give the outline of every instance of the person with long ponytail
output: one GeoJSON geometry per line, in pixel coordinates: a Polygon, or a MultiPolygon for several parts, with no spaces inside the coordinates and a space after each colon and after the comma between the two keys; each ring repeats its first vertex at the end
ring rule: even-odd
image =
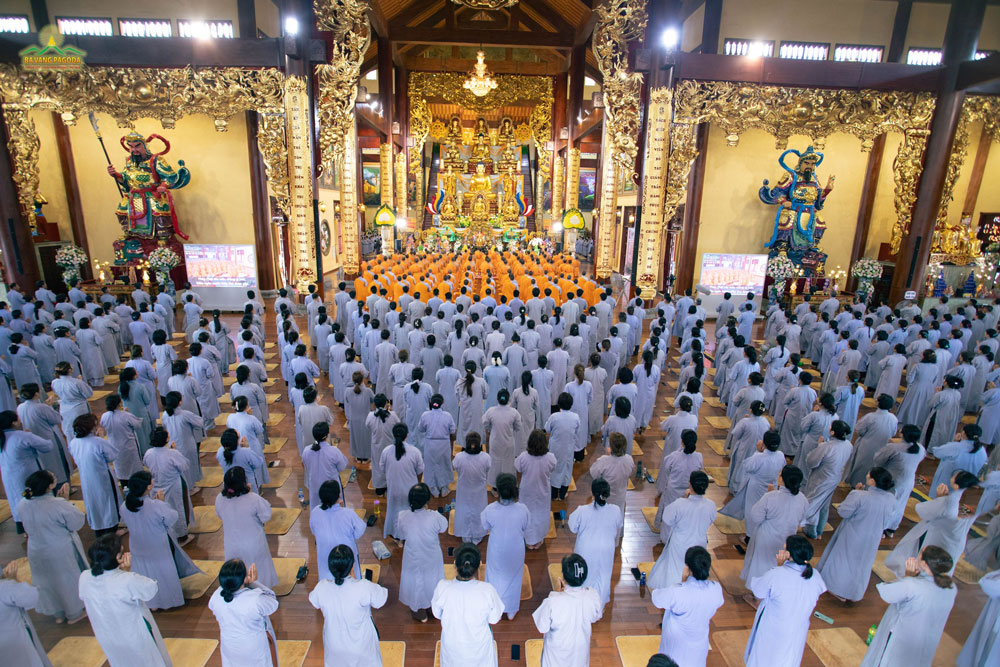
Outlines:
{"type": "Polygon", "coordinates": [[[317,552],[317,561],[328,576],[322,576],[308,598],[311,605],[322,612],[324,620],[323,629],[324,665],[381,665],[381,660],[378,632],[372,618],[371,610],[383,607],[388,598],[388,589],[362,578],[356,570],[352,576],[352,568],[355,564],[355,556],[348,544],[341,543],[332,548],[317,552]]]}
{"type": "Polygon", "coordinates": [[[392,426],[393,446],[385,448],[377,465],[381,468],[381,474],[385,476],[387,491],[387,501],[383,537],[400,537],[397,530],[397,520],[399,515],[407,506],[410,489],[416,484],[424,470],[423,456],[419,450],[407,442],[409,431],[404,422],[392,426]]]}
{"type": "Polygon", "coordinates": [[[55,377],[51,384],[52,391],[59,397],[59,412],[62,418],[62,428],[67,440],[71,440],[74,436],[73,423],[78,416],[90,413],[89,400],[94,393],[92,388],[85,382],[78,377],[73,377],[73,366],[65,361],[59,361],[54,367],[55,377]]]}
{"type": "MultiPolygon", "coordinates": [[[[16,496],[7,493],[13,507],[15,498],[20,500],[17,517],[27,535],[27,559],[31,569],[33,585],[38,589],[38,601],[34,608],[39,614],[54,617],[56,623],[75,623],[85,616],[84,606],[79,597],[78,582],[81,572],[87,568],[87,562],[78,533],[84,525],[84,514],[68,501],[69,491],[68,483],[58,485],[50,471],[37,469],[21,481],[21,488],[16,496]]],[[[5,486],[9,483],[4,469],[5,486]]],[[[0,413],[0,421],[8,412],[0,413]]]]}
{"type": "Polygon", "coordinates": [[[502,473],[497,476],[495,485],[498,495],[498,500],[488,505],[481,515],[483,525],[490,536],[487,552],[486,581],[494,586],[504,603],[504,610],[509,620],[513,620],[519,610],[525,555],[525,532],[529,526],[531,516],[527,507],[518,501],[518,489],[516,475],[508,473],[502,473]]]}
{"type": "MultiPolygon", "coordinates": [[[[245,360],[237,367],[235,381],[230,388],[230,400],[234,402],[241,397],[246,399],[248,412],[256,417],[261,423],[263,427],[263,442],[269,442],[266,425],[270,415],[266,395],[262,387],[251,379],[252,375],[251,365],[260,366],[255,361],[255,356],[251,356],[249,360],[245,360]]],[[[253,355],[253,351],[247,350],[253,355]]]]}
{"type": "Polygon", "coordinates": [[[154,478],[154,490],[163,492],[163,499],[175,512],[174,522],[171,528],[171,535],[185,545],[194,537],[188,535],[188,525],[194,523],[193,510],[190,496],[192,492],[185,478],[188,468],[188,462],[185,456],[178,451],[175,443],[171,441],[166,430],[162,427],[156,427],[150,437],[149,448],[143,458],[143,462],[154,478]]]}
{"type": "Polygon", "coordinates": [[[347,467],[349,461],[340,450],[328,442],[330,431],[329,425],[323,421],[312,426],[312,444],[302,452],[302,460],[304,468],[306,485],[309,492],[309,501],[311,508],[319,507],[320,502],[319,491],[321,486],[326,480],[339,479],[339,473],[347,467]]]}
{"type": "Polygon", "coordinates": [[[417,366],[411,372],[411,380],[403,394],[405,409],[405,422],[409,431],[411,443],[424,454],[424,433],[418,427],[424,413],[430,409],[431,400],[435,393],[433,386],[429,383],[424,381],[424,368],[417,366]]]}
{"type": "Polygon", "coordinates": [[[835,418],[830,427],[829,438],[817,446],[802,462],[802,468],[807,480],[805,494],[809,501],[809,507],[803,524],[805,534],[812,539],[818,539],[822,534],[828,516],[833,494],[844,475],[845,467],[853,451],[849,438],[851,429],[844,421],[835,418]]]}
{"type": "Polygon", "coordinates": [[[244,469],[252,491],[259,494],[260,486],[263,482],[263,470],[266,466],[266,462],[263,456],[247,446],[246,440],[240,436],[238,432],[231,428],[226,428],[220,437],[220,447],[217,451],[216,458],[224,474],[232,467],[240,467],[244,469]]]}
{"type": "Polygon", "coordinates": [[[384,495],[386,490],[385,470],[380,464],[383,451],[393,443],[392,429],[400,420],[396,413],[390,408],[388,398],[382,394],[377,394],[373,400],[374,410],[367,415],[365,422],[368,429],[371,434],[371,446],[372,476],[371,483],[376,495],[384,495]]]}
{"type": "Polygon", "coordinates": [[[482,667],[497,667],[498,659],[490,625],[496,624],[503,615],[504,605],[496,590],[490,583],[476,580],[481,561],[480,551],[476,545],[466,542],[455,549],[454,556],[456,575],[455,579],[441,579],[433,591],[432,608],[433,615],[441,620],[441,667],[464,667],[474,665],[482,667]]]}
{"type": "Polygon", "coordinates": [[[121,498],[118,485],[113,478],[110,468],[118,453],[117,449],[105,439],[96,434],[98,420],[94,415],[87,413],[76,418],[73,424],[74,438],[67,444],[79,471],[88,524],[97,536],[115,531],[120,520],[119,509],[121,498]]]}
{"type": "Polygon", "coordinates": [[[757,610],[744,656],[746,667],[769,667],[779,665],[797,665],[801,662],[811,618],[818,599],[826,590],[823,578],[809,563],[815,553],[807,538],[792,534],[785,539],[783,548],[776,555],[777,566],[771,566],[766,572],[747,581],[750,592],[743,598],[748,601],[757,600],[757,610]]]}
{"type": "Polygon", "coordinates": [[[842,520],[836,529],[819,562],[817,568],[822,574],[830,593],[842,601],[848,600],[857,601],[863,599],[868,586],[872,567],[882,538],[885,526],[889,525],[896,503],[893,493],[894,482],[889,472],[883,468],[873,467],[869,472],[865,484],[858,484],[838,507],[838,512],[842,520]]]}
{"type": "Polygon", "coordinates": [[[157,391],[162,400],[169,390],[168,384],[172,373],[172,363],[178,359],[173,346],[169,344],[166,332],[158,329],[152,336],[153,344],[150,351],[155,368],[157,383],[157,391]]]}
{"type": "Polygon", "coordinates": [[[936,497],[936,490],[939,485],[948,481],[957,471],[962,470],[978,475],[981,469],[987,464],[988,456],[981,440],[982,428],[976,424],[964,424],[962,428],[965,438],[961,440],[955,441],[929,448],[928,452],[940,460],[930,486],[930,498],[936,497]]]}
{"type": "Polygon", "coordinates": [[[612,571],[620,533],[623,527],[624,518],[621,510],[617,505],[608,503],[611,491],[607,481],[599,478],[592,481],[591,486],[592,503],[579,506],[570,515],[568,525],[571,531],[577,535],[573,551],[583,557],[588,566],[588,573],[584,585],[595,589],[600,594],[602,607],[607,604],[610,599],[612,571]]]}
{"type": "Polygon", "coordinates": [[[142,470],[142,457],[143,453],[140,445],[139,436],[143,422],[139,417],[123,409],[121,397],[117,394],[110,394],[104,398],[105,411],[101,416],[99,424],[104,430],[111,445],[117,449],[118,454],[114,461],[114,465],[116,477],[123,486],[132,474],[142,470]]]}
{"type": "Polygon", "coordinates": [[[474,361],[466,361],[465,366],[465,375],[456,386],[456,392],[459,398],[459,418],[457,428],[457,440],[462,443],[469,432],[484,433],[482,419],[489,387],[483,378],[476,375],[478,367],[474,361]]]}
{"type": "Polygon", "coordinates": [[[164,500],[164,488],[153,490],[153,475],[143,469],[129,477],[122,513],[122,520],[129,532],[129,544],[133,571],[157,581],[158,587],[156,594],[146,601],[150,609],[168,609],[185,605],[180,582],[181,578],[202,572],[181,548],[173,533],[180,517],[177,511],[164,500]]]}
{"type": "Polygon", "coordinates": [[[438,388],[438,392],[443,398],[443,409],[450,414],[457,426],[459,418],[459,400],[457,389],[461,374],[459,370],[454,367],[456,357],[446,353],[443,360],[443,366],[437,371],[435,378],[438,388]]]}
{"type": "Polygon", "coordinates": [[[277,665],[277,640],[269,617],[278,609],[279,604],[271,587],[264,583],[258,573],[259,565],[253,562],[248,567],[241,558],[233,558],[226,561],[221,567],[218,578],[220,586],[211,596],[208,606],[215,616],[220,628],[220,650],[222,667],[273,667],[277,665]]]}
{"type": "Polygon", "coordinates": [[[61,430],[61,418],[58,412],[39,398],[41,389],[38,385],[30,383],[20,387],[19,396],[22,401],[16,408],[16,414],[24,430],[51,443],[53,449],[38,454],[38,462],[42,468],[52,471],[59,483],[68,482],[74,467],[68,451],[65,437],[61,430]]]}
{"type": "MultiPolygon", "coordinates": [[[[801,422],[798,433],[801,439],[790,447],[796,452],[792,463],[800,468],[808,479],[810,471],[805,462],[808,456],[812,454],[820,444],[820,440],[828,440],[833,422],[841,419],[836,411],[836,404],[833,395],[829,393],[824,393],[819,396],[819,402],[815,409],[807,414],[801,422]]],[[[787,451],[783,445],[783,450],[787,451]]]]}
{"type": "MultiPolygon", "coordinates": [[[[445,516],[426,507],[431,495],[429,488],[424,483],[415,483],[406,491],[406,503],[409,508],[399,512],[395,528],[398,538],[405,541],[399,587],[399,601],[410,608],[414,619],[426,624],[436,584],[444,578],[443,557],[440,542],[440,535],[448,530],[448,521],[445,516]]],[[[393,490],[390,479],[390,495],[393,490]]]]}
{"type": "Polygon", "coordinates": [[[149,397],[149,403],[145,407],[151,424],[155,424],[157,417],[157,394],[156,383],[157,379],[156,372],[151,362],[143,357],[143,351],[141,347],[133,345],[130,352],[131,357],[126,363],[126,368],[133,368],[136,373],[136,381],[146,389],[149,397]]]}
{"type": "MultiPolygon", "coordinates": [[[[477,432],[470,432],[465,437],[463,449],[454,456],[452,467],[457,475],[454,517],[454,535],[467,542],[478,544],[486,534],[480,515],[487,505],[487,480],[491,462],[490,455],[483,451],[481,435],[477,432]]],[[[546,531],[548,526],[548,515],[546,515],[546,531]]]]}
{"type": "Polygon", "coordinates": [[[643,351],[641,362],[633,368],[633,374],[638,392],[633,408],[637,420],[638,432],[642,433],[651,421],[659,385],[661,368],[654,364],[654,354],[652,350],[643,351]]]}
{"type": "Polygon", "coordinates": [[[187,409],[186,397],[177,391],[170,391],[164,399],[164,410],[161,416],[161,422],[169,437],[175,444],[176,450],[182,454],[189,464],[183,476],[184,481],[194,494],[197,483],[202,479],[202,470],[200,460],[200,443],[204,439],[203,420],[195,413],[187,409]]]}
{"type": "Polygon", "coordinates": [[[959,377],[949,375],[944,378],[944,388],[935,393],[930,400],[928,416],[923,424],[923,430],[924,444],[931,454],[935,448],[952,441],[959,426],[964,409],[961,393],[964,383],[959,377]]]}
{"type": "Polygon", "coordinates": [[[747,584],[772,568],[776,556],[782,549],[788,537],[796,534],[806,514],[809,502],[802,490],[803,475],[800,469],[792,465],[785,465],[780,472],[778,486],[768,485],[769,490],[746,512],[746,528],[749,541],[740,578],[747,584]]]}
{"type": "Polygon", "coordinates": [[[500,390],[510,390],[511,380],[510,372],[503,364],[501,352],[494,352],[491,358],[491,363],[487,368],[483,370],[483,378],[487,385],[488,389],[486,401],[484,405],[484,411],[497,405],[497,395],[500,390]]]}
{"type": "Polygon", "coordinates": [[[936,357],[933,350],[925,349],[919,363],[915,363],[906,374],[906,391],[896,414],[900,422],[904,424],[913,424],[923,427],[929,415],[931,402],[934,398],[936,390],[939,385],[938,378],[938,368],[936,364],[936,357]]]}
{"type": "Polygon", "coordinates": [[[890,441],[873,456],[873,466],[884,468],[894,480],[894,488],[895,504],[893,512],[885,527],[884,536],[891,537],[901,522],[915,482],[915,477],[918,466],[925,457],[925,449],[921,443],[921,428],[912,424],[906,424],[901,429],[902,441],[890,441]]]}
{"type": "Polygon", "coordinates": [[[364,520],[352,509],[346,506],[345,500],[342,496],[342,487],[336,474],[319,485],[316,503],[311,505],[309,516],[309,526],[315,540],[318,559],[318,576],[321,581],[335,578],[333,571],[321,557],[322,553],[329,553],[331,549],[346,547],[351,552],[349,572],[353,569],[354,577],[360,578],[361,574],[357,541],[363,534],[367,526],[364,520]]]}
{"type": "Polygon", "coordinates": [[[223,477],[223,486],[214,503],[216,515],[223,521],[224,556],[227,560],[237,558],[250,563],[258,570],[260,582],[269,588],[277,585],[278,579],[264,529],[266,522],[271,518],[272,510],[271,505],[259,495],[251,491],[245,472],[241,467],[235,466],[226,471],[223,477]]]}
{"type": "MultiPolygon", "coordinates": [[[[352,384],[346,389],[344,405],[351,455],[357,459],[369,459],[371,455],[371,434],[366,424],[366,420],[373,407],[374,393],[365,381],[365,374],[360,370],[355,370],[350,378],[352,384]]],[[[346,366],[353,362],[344,362],[346,366]]]]}
{"type": "MultiPolygon", "coordinates": [[[[955,564],[953,558],[945,549],[930,543],[917,555],[906,560],[904,574],[894,582],[877,584],[878,595],[889,605],[880,621],[860,667],[888,667],[898,665],[910,667],[931,667],[957,594],[957,589],[951,576],[955,564]]],[[[983,662],[963,662],[960,655],[957,665],[990,665],[989,659],[983,662]]]]}
{"type": "Polygon", "coordinates": [[[149,434],[156,422],[155,405],[155,397],[148,387],[139,382],[136,369],[131,367],[127,367],[120,371],[118,393],[126,409],[132,414],[143,420],[138,432],[139,443],[148,442],[149,434]]]}
{"type": "Polygon", "coordinates": [[[855,486],[866,480],[867,472],[874,466],[873,461],[876,454],[885,447],[898,430],[898,418],[890,412],[894,402],[891,396],[879,394],[876,398],[876,409],[860,418],[854,428],[854,433],[857,437],[852,455],[848,462],[844,480],[849,485],[855,486]]]}
{"type": "MultiPolygon", "coordinates": [[[[590,435],[594,435],[601,430],[605,413],[607,409],[607,389],[609,385],[608,372],[601,364],[601,355],[594,351],[588,358],[588,366],[585,370],[585,380],[591,383],[593,394],[589,410],[588,426],[590,435]]],[[[540,428],[545,422],[540,419],[536,426],[540,428]]]]}
{"type": "MultiPolygon", "coordinates": [[[[71,335],[71,324],[67,321],[59,319],[53,325],[53,346],[55,354],[56,366],[62,363],[67,364],[70,368],[65,375],[84,378],[81,363],[81,350],[71,335]]],[[[84,382],[89,389],[91,386],[84,382]]]]}
{"type": "Polygon", "coordinates": [[[208,359],[202,356],[202,343],[194,343],[189,346],[190,358],[188,362],[190,374],[197,386],[197,401],[203,421],[204,428],[207,432],[214,427],[214,420],[221,412],[217,399],[222,395],[220,378],[219,383],[220,387],[218,391],[216,387],[217,369],[208,359]]]}
{"type": "Polygon", "coordinates": [[[429,409],[422,413],[415,430],[423,440],[423,454],[425,466],[424,479],[431,491],[432,495],[443,498],[449,494],[453,476],[451,465],[451,455],[456,429],[456,425],[450,414],[443,409],[444,399],[440,394],[434,394],[430,400],[429,409]]]}

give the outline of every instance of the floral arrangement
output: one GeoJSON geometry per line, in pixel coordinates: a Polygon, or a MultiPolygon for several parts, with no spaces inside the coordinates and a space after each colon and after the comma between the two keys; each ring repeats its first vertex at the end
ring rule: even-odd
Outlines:
{"type": "Polygon", "coordinates": [[[81,276],[79,267],[89,261],[88,255],[81,247],[74,245],[68,245],[61,248],[55,255],[55,263],[59,266],[63,268],[63,278],[64,282],[68,283],[73,280],[79,280],[81,276]]]}
{"type": "Polygon", "coordinates": [[[148,264],[150,269],[156,273],[158,281],[162,284],[166,282],[169,272],[174,268],[179,265],[180,259],[174,251],[166,247],[159,247],[151,252],[148,257],[148,264]]]}
{"type": "Polygon", "coordinates": [[[868,258],[861,258],[855,262],[851,269],[852,276],[858,280],[858,294],[866,300],[873,290],[874,286],[874,281],[880,278],[883,272],[883,267],[878,261],[868,258]]]}
{"type": "Polygon", "coordinates": [[[854,263],[851,270],[852,276],[859,280],[864,280],[873,281],[881,278],[883,272],[883,268],[882,264],[875,260],[868,258],[861,258],[854,263]]]}
{"type": "Polygon", "coordinates": [[[784,291],[787,280],[797,275],[798,269],[794,263],[785,254],[779,254],[769,259],[766,269],[766,275],[774,281],[771,289],[772,299],[776,299],[780,298],[784,291]]]}

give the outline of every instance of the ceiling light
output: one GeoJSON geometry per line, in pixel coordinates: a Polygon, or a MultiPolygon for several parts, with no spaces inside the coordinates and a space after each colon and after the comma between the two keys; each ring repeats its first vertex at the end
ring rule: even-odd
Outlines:
{"type": "Polygon", "coordinates": [[[668,51],[674,50],[678,45],[680,37],[679,31],[676,28],[670,27],[664,30],[661,41],[663,47],[668,51]]]}
{"type": "Polygon", "coordinates": [[[288,16],[284,22],[284,26],[285,34],[290,35],[297,35],[299,31],[299,24],[298,19],[292,16],[288,16]]]}
{"type": "Polygon", "coordinates": [[[493,90],[497,88],[497,82],[490,76],[485,63],[485,55],[483,51],[477,51],[477,62],[473,69],[468,79],[464,82],[463,87],[471,92],[478,97],[483,97],[493,90]]]}

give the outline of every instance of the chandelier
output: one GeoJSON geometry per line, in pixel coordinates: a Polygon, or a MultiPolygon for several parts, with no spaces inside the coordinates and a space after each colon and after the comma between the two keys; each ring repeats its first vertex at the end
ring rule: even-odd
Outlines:
{"type": "Polygon", "coordinates": [[[465,80],[463,87],[471,92],[478,97],[483,97],[493,90],[497,88],[497,82],[489,75],[485,61],[485,53],[481,50],[477,52],[477,62],[470,74],[469,78],[465,80]]]}

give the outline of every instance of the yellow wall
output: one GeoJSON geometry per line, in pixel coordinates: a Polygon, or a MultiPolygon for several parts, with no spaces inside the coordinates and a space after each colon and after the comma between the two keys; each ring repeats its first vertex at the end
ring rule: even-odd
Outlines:
{"type": "MultiPolygon", "coordinates": [[[[713,126],[709,134],[704,191],[701,207],[699,239],[695,264],[696,277],[700,278],[701,255],[706,252],[739,253],[764,253],[763,244],[771,237],[775,208],[759,202],[757,192],[766,177],[773,185],[783,173],[776,161],[781,152],[775,148],[774,139],[763,131],[753,130],[742,134],[738,148],[729,148],[725,142],[725,133],[713,126]]],[[[834,190],[827,200],[822,214],[828,226],[820,248],[829,255],[828,268],[849,263],[867,156],[860,151],[860,140],[848,135],[836,134],[828,138],[824,151],[826,157],[818,173],[823,184],[831,174],[837,176],[834,190]]],[[[808,138],[792,137],[788,147],[802,150],[808,146],[808,138]]]]}
{"type": "MultiPolygon", "coordinates": [[[[904,62],[906,51],[911,47],[923,47],[938,48],[942,46],[950,8],[949,4],[923,3],[913,3],[904,51],[904,62]]],[[[896,3],[888,3],[894,7],[896,3]]]]}
{"type": "Polygon", "coordinates": [[[704,19],[704,4],[701,4],[685,21],[683,25],[680,46],[682,51],[690,52],[701,44],[702,38],[704,19]]]}
{"type": "Polygon", "coordinates": [[[891,133],[886,136],[886,143],[881,168],[879,175],[869,231],[868,240],[865,251],[865,256],[871,258],[877,258],[881,243],[888,243],[891,239],[891,233],[897,217],[894,205],[894,188],[893,163],[903,138],[902,134],[896,133],[891,133]]]}
{"type": "MultiPolygon", "coordinates": [[[[228,133],[216,133],[211,117],[199,115],[179,119],[174,130],[164,130],[156,120],[140,119],[135,123],[137,131],[145,135],[156,133],[163,135],[171,142],[171,152],[165,157],[176,169],[178,160],[184,160],[192,175],[191,184],[173,193],[181,230],[190,236],[190,243],[254,244],[254,237],[245,121],[241,114],[230,119],[228,133]]],[[[120,197],[107,171],[107,163],[89,124],[84,122],[69,128],[91,257],[104,261],[113,261],[112,243],[122,234],[114,212],[120,197]]],[[[97,114],[115,168],[122,169],[126,155],[117,140],[129,130],[119,129],[109,116],[97,114]]],[[[51,202],[65,193],[56,193],[62,183],[58,162],[43,159],[40,176],[44,194],[51,202]]]]}
{"type": "Polygon", "coordinates": [[[58,147],[55,137],[52,112],[37,110],[29,112],[40,140],[39,157],[39,165],[40,177],[39,190],[48,202],[43,208],[47,221],[57,223],[61,240],[73,240],[67,200],[62,173],[58,147]]]}
{"type": "Polygon", "coordinates": [[[279,11],[273,0],[255,0],[256,21],[258,29],[262,31],[269,37],[280,37],[280,20],[279,11]]]}
{"type": "Polygon", "coordinates": [[[37,32],[38,27],[34,25],[34,21],[32,16],[30,0],[4,0],[2,12],[14,15],[24,15],[28,18],[30,30],[37,32]]]}
{"type": "Polygon", "coordinates": [[[1000,182],[1000,144],[994,141],[991,145],[989,155],[983,173],[983,183],[977,199],[973,214],[973,224],[978,224],[980,214],[984,212],[1000,212],[1000,190],[997,186],[1000,182]]]}
{"type": "Polygon", "coordinates": [[[799,0],[742,0],[723,4],[720,40],[735,38],[775,40],[775,56],[782,40],[828,42],[832,45],[838,42],[883,45],[887,47],[891,37],[896,3],[877,0],[840,0],[823,3],[804,3],[799,0]]]}

